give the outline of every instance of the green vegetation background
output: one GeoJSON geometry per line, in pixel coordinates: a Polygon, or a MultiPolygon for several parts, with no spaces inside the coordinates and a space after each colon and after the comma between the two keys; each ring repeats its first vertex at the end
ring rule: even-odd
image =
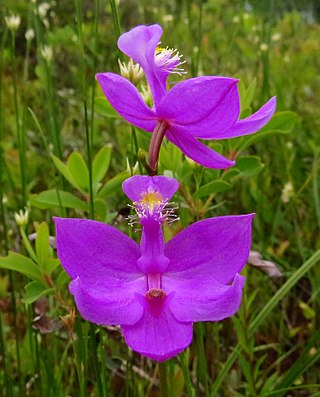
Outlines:
{"type": "MultiPolygon", "coordinates": [[[[277,96],[277,113],[270,125],[254,136],[209,144],[217,150],[237,159],[237,167],[226,172],[205,169],[189,161],[171,144],[165,143],[161,151],[160,172],[178,178],[182,186],[176,198],[180,220],[166,229],[167,239],[196,220],[209,216],[255,212],[253,247],[267,262],[245,268],[247,280],[242,307],[234,318],[215,324],[197,324],[193,343],[188,351],[169,361],[165,369],[168,396],[320,396],[319,350],[320,302],[319,239],[320,217],[319,179],[320,131],[319,105],[320,83],[320,10],[318,1],[234,1],[228,0],[126,1],[1,1],[0,6],[1,17],[0,98],[0,265],[3,269],[0,278],[0,394],[4,396],[158,396],[159,392],[158,365],[127,350],[118,327],[96,327],[85,322],[73,312],[74,305],[67,287],[68,279],[56,258],[53,241],[52,215],[90,217],[112,224],[133,237],[138,237],[127,225],[127,201],[121,190],[121,181],[143,167],[143,156],[148,147],[149,135],[129,126],[112,111],[95,81],[95,72],[119,71],[118,58],[127,61],[117,50],[116,39],[119,34],[138,24],[160,23],[164,31],[162,45],[177,48],[185,60],[186,78],[199,75],[220,75],[239,77],[243,117],[254,111],[273,95],[277,96]],[[6,22],[12,14],[22,18],[16,30],[6,22]],[[26,208],[29,212],[27,220],[15,217],[15,213],[26,208]],[[270,270],[282,272],[282,277],[272,277],[270,270]]],[[[179,81],[182,77],[172,75],[171,82],[179,81]]]]}

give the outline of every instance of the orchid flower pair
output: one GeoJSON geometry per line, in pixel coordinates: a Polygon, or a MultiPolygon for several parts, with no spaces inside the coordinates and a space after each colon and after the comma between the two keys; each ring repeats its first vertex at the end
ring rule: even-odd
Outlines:
{"type": "MultiPolygon", "coordinates": [[[[58,255],[64,268],[71,278],[70,289],[81,315],[91,322],[102,325],[120,325],[127,344],[134,350],[145,356],[158,361],[166,360],[182,351],[191,343],[193,321],[217,321],[229,317],[238,310],[245,278],[239,274],[249,255],[253,214],[210,218],[194,223],[165,243],[162,228],[172,215],[172,208],[167,205],[179,186],[177,179],[160,176],[146,176],[136,175],[123,182],[124,193],[132,200],[142,232],[140,245],[118,230],[103,223],[85,219],[55,218],[58,255]]],[[[137,88],[125,78],[113,73],[101,73],[96,76],[106,96],[117,112],[133,125],[152,133],[149,154],[150,175],[156,174],[160,146],[164,136],[193,160],[209,168],[224,168],[234,165],[234,161],[227,159],[202,143],[198,139],[220,139],[231,138],[256,132],[269,121],[275,110],[276,99],[272,98],[258,111],[246,119],[239,120],[240,104],[236,79],[213,76],[206,76],[189,79],[179,83],[167,91],[167,78],[170,73],[180,73],[180,56],[176,51],[157,47],[163,31],[159,25],[137,27],[119,37],[118,46],[122,51],[140,65],[144,72],[152,94],[154,105],[150,109],[144,102],[137,88]]]]}
{"type": "Polygon", "coordinates": [[[178,183],[175,179],[162,176],[143,176],[137,175],[126,180],[123,184],[124,193],[133,201],[142,230],[140,246],[120,231],[105,224],[91,220],[55,218],[58,255],[64,268],[72,279],[70,289],[81,315],[86,319],[97,324],[106,325],[116,325],[120,324],[127,344],[134,350],[145,356],[158,361],[166,360],[179,353],[191,343],[193,322],[202,321],[218,321],[230,316],[238,310],[241,300],[244,277],[239,274],[245,264],[249,254],[251,239],[251,226],[253,215],[227,216],[206,219],[193,224],[178,234],[165,245],[162,230],[162,226],[170,212],[166,206],[178,187],[178,183]]]}
{"type": "Polygon", "coordinates": [[[143,69],[153,97],[154,105],[152,110],[145,104],[137,88],[125,78],[113,73],[99,73],[97,78],[106,97],[117,112],[130,123],[139,128],[153,133],[149,154],[150,168],[156,168],[157,157],[163,136],[177,146],[189,157],[196,162],[206,167],[219,169],[233,166],[235,162],[224,157],[200,142],[197,138],[208,140],[232,138],[254,133],[263,127],[271,118],[275,110],[276,98],[272,98],[259,110],[248,118],[239,120],[240,110],[240,102],[237,84],[238,79],[216,76],[204,76],[188,79],[177,84],[167,91],[167,78],[170,73],[180,73],[180,56],[175,50],[163,49],[158,46],[163,31],[159,25],[144,26],[140,25],[125,33],[119,38],[118,43],[120,50],[140,65],[143,69]]]}

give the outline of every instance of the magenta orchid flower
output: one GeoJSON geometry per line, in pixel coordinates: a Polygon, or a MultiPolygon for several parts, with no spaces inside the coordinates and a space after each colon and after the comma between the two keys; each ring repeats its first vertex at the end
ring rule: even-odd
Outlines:
{"type": "Polygon", "coordinates": [[[58,255],[64,268],[71,278],[70,289],[81,315],[91,322],[102,325],[121,325],[126,343],[134,350],[145,356],[158,361],[167,360],[188,347],[192,339],[192,323],[199,321],[218,321],[233,315],[239,308],[244,281],[244,277],[239,274],[249,255],[251,239],[251,226],[253,215],[229,216],[206,219],[193,224],[178,234],[165,245],[161,227],[166,218],[168,202],[179,186],[175,179],[163,177],[134,176],[123,183],[123,190],[134,203],[138,218],[142,226],[142,236],[140,246],[120,231],[105,224],[91,220],[64,218],[55,218],[58,255]]]}
{"type": "Polygon", "coordinates": [[[181,149],[185,154],[196,162],[206,167],[220,169],[235,165],[234,161],[227,159],[200,142],[197,138],[209,140],[214,139],[224,139],[238,137],[256,132],[269,122],[275,110],[276,104],[276,97],[271,98],[266,104],[250,117],[240,120],[240,104],[237,79],[217,76],[204,76],[181,81],[167,92],[166,81],[170,73],[180,73],[180,55],[174,50],[158,48],[162,30],[159,25],[144,26],[140,25],[125,33],[119,38],[118,43],[119,49],[139,64],[144,70],[154,101],[154,108],[150,108],[145,104],[137,88],[130,82],[124,78],[114,73],[99,73],[97,78],[106,97],[117,112],[130,123],[149,132],[153,132],[154,141],[162,141],[163,136],[181,149]]]}

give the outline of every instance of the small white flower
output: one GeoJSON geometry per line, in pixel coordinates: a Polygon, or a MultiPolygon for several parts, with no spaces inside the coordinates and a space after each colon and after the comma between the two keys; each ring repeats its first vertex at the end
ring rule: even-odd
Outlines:
{"type": "Polygon", "coordinates": [[[46,45],[41,49],[41,53],[43,57],[47,63],[50,63],[53,57],[53,51],[51,46],[46,45]]]}
{"type": "Polygon", "coordinates": [[[266,52],[268,49],[269,48],[267,44],[266,43],[262,43],[260,46],[260,50],[263,52],[266,52]]]}
{"type": "Polygon", "coordinates": [[[281,34],[280,33],[276,33],[271,36],[271,40],[274,42],[279,41],[281,37],[281,34]]]}
{"type": "Polygon", "coordinates": [[[35,36],[35,33],[33,29],[28,29],[25,34],[25,37],[27,41],[31,41],[35,36]]]}
{"type": "Polygon", "coordinates": [[[235,16],[232,18],[232,22],[235,23],[239,23],[240,21],[240,20],[239,16],[235,16]]]}
{"type": "Polygon", "coordinates": [[[38,12],[41,19],[43,19],[46,17],[48,10],[49,12],[50,7],[51,7],[49,3],[43,3],[38,6],[38,12]]]}
{"type": "Polygon", "coordinates": [[[294,195],[294,190],[293,186],[291,182],[287,182],[284,186],[281,193],[281,199],[283,203],[288,203],[290,200],[294,195]]]}
{"type": "Polygon", "coordinates": [[[22,227],[23,226],[27,225],[29,220],[29,211],[26,207],[25,210],[19,210],[19,212],[15,212],[14,215],[15,220],[18,226],[22,227]]]}
{"type": "Polygon", "coordinates": [[[163,22],[168,24],[172,22],[173,22],[173,15],[169,14],[165,15],[163,17],[163,22]]]}
{"type": "Polygon", "coordinates": [[[6,15],[5,20],[8,27],[10,31],[15,31],[19,28],[21,21],[21,19],[19,15],[15,15],[11,14],[13,15],[7,16],[6,15]]]}

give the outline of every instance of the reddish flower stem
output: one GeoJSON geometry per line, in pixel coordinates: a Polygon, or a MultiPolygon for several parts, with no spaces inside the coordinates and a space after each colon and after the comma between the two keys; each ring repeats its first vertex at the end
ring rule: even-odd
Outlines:
{"type": "Polygon", "coordinates": [[[167,128],[167,124],[165,121],[162,121],[158,122],[153,132],[149,148],[148,161],[150,170],[149,171],[150,176],[157,175],[158,171],[158,161],[161,144],[166,132],[167,128]]]}

